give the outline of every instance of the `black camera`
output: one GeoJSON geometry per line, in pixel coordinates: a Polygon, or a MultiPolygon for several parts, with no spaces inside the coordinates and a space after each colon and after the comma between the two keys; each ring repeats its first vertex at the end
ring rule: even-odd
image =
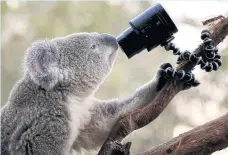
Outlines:
{"type": "Polygon", "coordinates": [[[127,56],[129,58],[140,52],[146,48],[149,51],[158,46],[166,43],[170,41],[174,38],[173,34],[177,32],[178,30],[174,23],[165,10],[162,6],[162,5],[158,3],[140,14],[130,21],[129,23],[131,27],[125,30],[122,34],[117,37],[118,45],[119,43],[120,47],[124,52],[127,56]]]}

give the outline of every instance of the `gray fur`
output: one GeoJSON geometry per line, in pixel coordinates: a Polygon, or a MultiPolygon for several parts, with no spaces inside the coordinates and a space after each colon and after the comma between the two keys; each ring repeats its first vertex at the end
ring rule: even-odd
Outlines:
{"type": "Polygon", "coordinates": [[[15,85],[12,90],[8,101],[1,111],[1,155],[71,155],[75,152],[80,153],[81,149],[91,150],[99,148],[107,137],[112,127],[120,117],[128,114],[132,111],[146,105],[152,101],[156,95],[158,82],[158,78],[156,75],[154,80],[143,86],[130,96],[123,99],[116,99],[105,101],[94,98],[94,94],[99,87],[111,71],[117,55],[117,51],[118,46],[115,38],[110,35],[94,33],[79,33],[50,40],[38,41],[34,43],[28,48],[24,63],[24,75],[15,85]]]}

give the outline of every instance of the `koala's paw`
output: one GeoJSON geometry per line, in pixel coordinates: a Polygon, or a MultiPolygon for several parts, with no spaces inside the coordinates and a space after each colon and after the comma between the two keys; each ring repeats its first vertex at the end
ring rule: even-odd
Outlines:
{"type": "Polygon", "coordinates": [[[197,79],[196,81],[194,74],[190,72],[186,72],[183,70],[174,70],[171,64],[169,63],[163,63],[160,67],[159,71],[158,72],[158,80],[157,90],[161,90],[166,83],[171,80],[177,80],[181,82],[183,82],[184,90],[188,89],[193,86],[194,87],[198,86],[200,83],[197,79]]]}

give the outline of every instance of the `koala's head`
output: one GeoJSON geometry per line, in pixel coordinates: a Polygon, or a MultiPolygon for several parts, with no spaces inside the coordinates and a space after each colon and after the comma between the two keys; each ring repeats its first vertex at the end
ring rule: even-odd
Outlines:
{"type": "Polygon", "coordinates": [[[57,38],[50,40],[38,41],[34,43],[29,47],[27,51],[27,55],[25,61],[25,71],[34,82],[39,85],[45,89],[52,89],[59,83],[68,83],[84,87],[83,89],[89,88],[93,89],[107,77],[111,70],[117,55],[117,51],[118,45],[115,37],[107,34],[89,33],[77,33],[68,36],[57,38]]]}

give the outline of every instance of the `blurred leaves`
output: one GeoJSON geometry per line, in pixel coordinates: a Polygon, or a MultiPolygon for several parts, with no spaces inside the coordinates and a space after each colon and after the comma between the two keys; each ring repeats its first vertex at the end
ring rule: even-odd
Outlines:
{"type": "MultiPolygon", "coordinates": [[[[68,1],[49,1],[38,2],[18,1],[13,0],[1,2],[1,12],[2,18],[1,23],[2,27],[1,31],[2,45],[1,49],[2,59],[2,92],[1,105],[4,105],[8,98],[10,91],[14,84],[22,76],[22,63],[24,54],[28,46],[34,41],[40,39],[53,38],[79,32],[93,32],[110,33],[117,36],[130,25],[127,23],[134,17],[153,4],[154,2],[145,1],[137,2],[104,1],[100,2],[68,1]]],[[[195,69],[196,77],[201,81],[201,85],[197,88],[182,92],[177,96],[157,120],[143,128],[134,132],[125,139],[133,141],[132,152],[139,152],[166,141],[175,135],[185,131],[185,129],[192,128],[219,116],[228,111],[228,93],[227,89],[228,85],[228,55],[226,54],[222,57],[223,65],[219,72],[207,73],[195,69]]],[[[175,65],[176,57],[159,47],[150,52],[144,51],[129,60],[121,50],[119,50],[119,55],[115,66],[112,73],[96,94],[97,98],[106,99],[118,97],[123,97],[132,93],[135,89],[151,79],[162,62],[170,62],[175,65]]],[[[202,23],[194,18],[190,19],[190,17],[184,18],[180,13],[178,17],[173,19],[177,25],[180,33],[185,36],[178,39],[183,42],[178,43],[179,46],[190,45],[190,37],[194,34],[192,30],[198,31],[196,38],[199,38],[200,32],[199,25],[202,23]]],[[[227,45],[227,41],[224,41],[221,53],[228,53],[227,45]]],[[[176,9],[180,9],[178,5],[176,9]]]]}

